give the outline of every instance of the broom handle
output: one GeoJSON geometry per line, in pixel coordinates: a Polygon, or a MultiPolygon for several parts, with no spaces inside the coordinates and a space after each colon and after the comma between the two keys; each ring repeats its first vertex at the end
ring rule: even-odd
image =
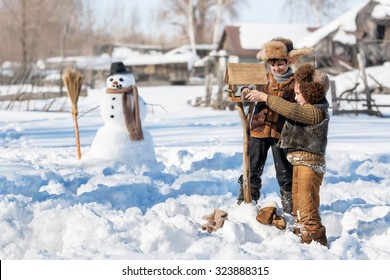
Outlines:
{"type": "Polygon", "coordinates": [[[77,113],[73,113],[73,115],[75,130],[76,141],[77,151],[78,159],[81,159],[81,154],[80,143],[79,132],[77,118],[77,113]]]}

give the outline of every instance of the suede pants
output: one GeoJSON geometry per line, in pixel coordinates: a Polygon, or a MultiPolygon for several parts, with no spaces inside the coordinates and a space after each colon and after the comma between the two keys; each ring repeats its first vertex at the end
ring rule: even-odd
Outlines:
{"type": "Polygon", "coordinates": [[[316,172],[309,167],[302,165],[293,165],[293,172],[292,194],[293,200],[293,213],[295,220],[297,226],[298,224],[298,232],[302,239],[302,242],[309,243],[314,240],[326,246],[327,244],[326,232],[325,227],[321,224],[321,220],[319,212],[320,198],[320,188],[324,174],[316,172]]]}

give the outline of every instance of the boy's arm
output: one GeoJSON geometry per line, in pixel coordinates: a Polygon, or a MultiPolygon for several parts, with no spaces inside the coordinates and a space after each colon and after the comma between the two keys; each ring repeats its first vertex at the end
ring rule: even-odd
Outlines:
{"type": "Polygon", "coordinates": [[[280,97],[268,95],[267,100],[267,104],[271,109],[284,116],[290,119],[306,124],[317,124],[321,122],[324,117],[322,110],[310,104],[306,104],[302,105],[294,103],[287,101],[280,97]]]}

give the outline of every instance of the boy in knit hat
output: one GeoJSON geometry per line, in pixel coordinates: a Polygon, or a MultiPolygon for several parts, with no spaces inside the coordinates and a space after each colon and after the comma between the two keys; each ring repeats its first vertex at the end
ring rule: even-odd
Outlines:
{"type": "MultiPolygon", "coordinates": [[[[258,102],[255,107],[251,122],[251,141],[249,154],[250,158],[251,190],[251,198],[257,202],[260,197],[260,191],[262,184],[261,178],[267,157],[268,151],[271,147],[276,171],[276,176],[280,189],[283,211],[288,214],[292,214],[292,168],[286,157],[284,150],[275,145],[279,139],[281,131],[285,121],[285,117],[280,115],[276,112],[267,106],[266,102],[258,102]]],[[[297,62],[301,55],[313,54],[313,49],[309,48],[294,50],[292,41],[286,38],[278,37],[264,44],[256,57],[267,63],[270,67],[270,71],[267,75],[268,83],[266,90],[268,94],[278,96],[290,101],[294,101],[294,74],[290,65],[297,62]]],[[[240,187],[239,197],[237,199],[239,204],[244,200],[243,195],[242,174],[239,179],[240,187]]],[[[251,90],[248,88],[243,88],[243,94],[251,90]]]]}
{"type": "Polygon", "coordinates": [[[279,97],[255,90],[251,91],[246,97],[251,101],[261,101],[266,102],[271,109],[287,118],[278,146],[288,151],[287,158],[293,166],[292,192],[293,202],[293,214],[295,221],[294,232],[300,236],[303,243],[311,243],[313,240],[327,247],[326,229],[321,223],[321,219],[319,213],[320,195],[319,193],[325,171],[325,154],[327,143],[327,138],[329,119],[328,109],[329,105],[326,99],[326,93],[329,88],[329,80],[326,74],[314,69],[311,64],[307,63],[300,66],[295,73],[295,99],[297,103],[290,102],[279,97]]]}

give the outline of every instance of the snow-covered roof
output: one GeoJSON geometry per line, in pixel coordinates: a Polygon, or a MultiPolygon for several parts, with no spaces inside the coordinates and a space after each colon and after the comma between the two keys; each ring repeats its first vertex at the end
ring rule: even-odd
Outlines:
{"type": "MultiPolygon", "coordinates": [[[[301,40],[297,42],[296,46],[299,48],[306,47],[313,47],[330,33],[337,31],[336,35],[334,36],[333,40],[341,42],[344,44],[348,44],[352,45],[356,43],[356,37],[349,33],[356,31],[356,17],[359,11],[370,2],[370,0],[366,0],[348,11],[341,16],[315,31],[301,40]]],[[[382,0],[382,2],[389,2],[389,0],[382,0]]]]}
{"type": "Polygon", "coordinates": [[[41,60],[37,62],[38,69],[46,69],[48,64],[74,63],[78,69],[84,69],[88,68],[95,69],[109,69],[109,65],[110,65],[113,59],[112,57],[106,54],[99,56],[80,56],[58,57],[52,57],[47,59],[43,61],[41,60]]]}
{"type": "Polygon", "coordinates": [[[259,49],[263,44],[276,37],[283,37],[288,38],[294,42],[295,42],[305,37],[311,33],[307,25],[299,24],[259,24],[241,23],[243,24],[238,24],[240,32],[240,40],[242,48],[247,49],[259,49]]]}
{"type": "MultiPolygon", "coordinates": [[[[183,63],[188,65],[189,69],[192,67],[194,62],[199,59],[198,55],[194,54],[189,46],[186,45],[181,47],[173,49],[165,54],[158,51],[152,51],[146,54],[138,51],[129,49],[125,47],[118,47],[114,48],[112,55],[104,54],[97,56],[81,56],[59,57],[52,57],[45,60],[38,61],[37,65],[39,69],[51,68],[47,65],[56,65],[64,63],[73,63],[79,69],[84,69],[88,68],[98,70],[109,69],[110,65],[113,61],[123,61],[124,64],[128,66],[147,65],[183,63]]],[[[207,49],[213,47],[210,45],[200,45],[199,49],[207,49]]]]}
{"type": "Polygon", "coordinates": [[[176,48],[164,54],[162,53],[148,54],[134,53],[135,55],[128,56],[123,62],[126,65],[134,66],[137,65],[149,65],[164,64],[183,63],[187,63],[190,68],[194,62],[200,58],[195,54],[194,54],[189,46],[181,46],[183,47],[176,48]]]}
{"type": "Polygon", "coordinates": [[[390,16],[390,0],[377,0],[375,1],[381,4],[375,6],[372,12],[372,16],[377,19],[382,19],[389,18],[390,16]]]}

